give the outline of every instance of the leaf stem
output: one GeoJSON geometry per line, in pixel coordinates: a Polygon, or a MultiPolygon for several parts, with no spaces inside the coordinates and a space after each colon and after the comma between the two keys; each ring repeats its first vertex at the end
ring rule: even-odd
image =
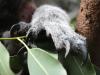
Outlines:
{"type": "Polygon", "coordinates": [[[5,38],[0,38],[0,40],[17,40],[17,38],[21,38],[19,39],[24,38],[26,38],[26,36],[20,36],[22,37],[17,37],[5,38]]]}
{"type": "Polygon", "coordinates": [[[28,46],[18,37],[16,39],[24,45],[28,51],[30,50],[28,46]]]}

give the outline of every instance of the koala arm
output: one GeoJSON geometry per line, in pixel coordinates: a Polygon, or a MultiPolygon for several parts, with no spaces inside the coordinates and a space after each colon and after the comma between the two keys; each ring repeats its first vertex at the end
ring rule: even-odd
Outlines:
{"type": "Polygon", "coordinates": [[[38,7],[34,13],[34,15],[32,17],[32,21],[30,23],[31,26],[29,30],[28,29],[27,37],[31,32],[31,38],[32,36],[34,40],[35,38],[33,37],[36,37],[37,38],[39,33],[43,30],[47,33],[46,34],[45,33],[46,37],[52,36],[51,37],[54,43],[54,45],[56,49],[56,50],[60,50],[64,48],[66,50],[65,55],[66,57],[68,54],[70,50],[71,52],[71,50],[77,53],[77,52],[81,54],[82,54],[83,59],[84,61],[86,60],[88,55],[87,52],[86,42],[86,38],[78,34],[71,28],[69,23],[70,21],[70,20],[67,13],[62,9],[58,7],[50,5],[43,5],[39,7],[39,9],[38,7]]]}

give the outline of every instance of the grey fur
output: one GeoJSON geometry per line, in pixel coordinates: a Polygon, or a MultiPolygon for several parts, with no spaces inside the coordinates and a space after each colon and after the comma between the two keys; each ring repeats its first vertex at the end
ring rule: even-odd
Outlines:
{"type": "Polygon", "coordinates": [[[64,56],[67,56],[69,52],[70,49],[74,50],[76,53],[78,50],[84,54],[82,55],[86,55],[87,51],[86,46],[86,38],[78,34],[71,28],[69,23],[70,21],[68,14],[63,10],[60,8],[55,6],[47,5],[43,5],[38,8],[36,10],[32,18],[32,20],[30,24],[31,24],[31,27],[28,32],[27,35],[27,37],[29,33],[32,32],[33,32],[33,34],[34,36],[32,37],[37,36],[39,32],[43,29],[44,30],[46,30],[46,35],[49,36],[50,34],[56,48],[57,49],[65,48],[66,50],[66,55],[64,56]]]}

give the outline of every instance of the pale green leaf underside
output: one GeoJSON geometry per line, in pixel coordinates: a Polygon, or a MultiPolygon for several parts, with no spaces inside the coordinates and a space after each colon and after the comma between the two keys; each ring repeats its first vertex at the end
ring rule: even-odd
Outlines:
{"type": "Polygon", "coordinates": [[[14,75],[14,74],[11,70],[9,64],[9,54],[6,49],[1,43],[0,41],[0,75],[14,75]]]}
{"type": "Polygon", "coordinates": [[[30,49],[30,51],[28,53],[28,64],[30,75],[67,75],[66,71],[65,70],[58,60],[56,59],[47,52],[44,51],[44,50],[37,48],[32,48],[34,49],[30,49]]]}

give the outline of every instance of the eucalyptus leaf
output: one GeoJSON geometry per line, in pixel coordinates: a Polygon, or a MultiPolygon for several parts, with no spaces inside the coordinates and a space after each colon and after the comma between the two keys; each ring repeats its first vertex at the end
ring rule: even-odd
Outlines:
{"type": "Polygon", "coordinates": [[[96,75],[100,75],[100,68],[96,66],[94,65],[95,66],[96,74],[96,75]]]}
{"type": "Polygon", "coordinates": [[[61,64],[60,62],[47,52],[41,49],[37,48],[33,48],[33,49],[28,50],[28,63],[29,71],[30,75],[67,75],[66,71],[65,70],[61,64]]]}
{"type": "Polygon", "coordinates": [[[9,54],[6,49],[1,43],[0,41],[0,75],[16,75],[11,71],[10,67],[9,62],[9,54]]]}
{"type": "Polygon", "coordinates": [[[68,75],[96,75],[96,73],[93,65],[90,61],[90,59],[88,59],[87,63],[83,65],[82,66],[82,61],[81,57],[77,56],[78,55],[72,56],[74,55],[69,54],[66,59],[66,65],[65,63],[66,67],[67,71],[68,71],[68,75]]]}
{"type": "Polygon", "coordinates": [[[58,60],[58,54],[49,53],[51,56],[58,60]]]}

